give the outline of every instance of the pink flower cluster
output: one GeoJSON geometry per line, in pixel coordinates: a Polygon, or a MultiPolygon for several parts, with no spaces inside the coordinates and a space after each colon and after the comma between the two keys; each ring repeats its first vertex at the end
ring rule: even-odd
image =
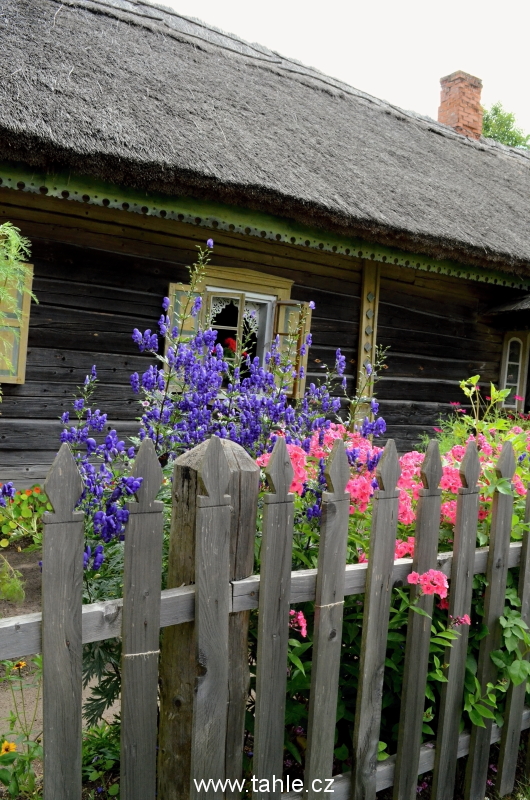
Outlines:
{"type": "Polygon", "coordinates": [[[307,622],[304,615],[302,611],[289,610],[290,618],[289,627],[299,631],[302,637],[306,638],[307,634],[307,622]]]}
{"type": "Polygon", "coordinates": [[[414,555],[414,551],[415,541],[414,537],[408,537],[407,541],[397,540],[395,546],[395,559],[404,558],[408,556],[413,557],[414,555]]]}
{"type": "Polygon", "coordinates": [[[411,572],[407,579],[409,584],[420,586],[422,594],[429,595],[437,594],[442,598],[446,598],[448,593],[448,580],[444,573],[438,570],[431,569],[421,575],[416,572],[411,572]]]}
{"type": "Polygon", "coordinates": [[[451,626],[455,627],[463,625],[470,625],[471,621],[470,616],[466,614],[460,617],[449,617],[451,626]]]}
{"type": "MultiPolygon", "coordinates": [[[[301,494],[303,490],[303,484],[307,482],[308,478],[308,473],[306,467],[306,461],[307,457],[305,451],[299,446],[292,444],[287,444],[286,446],[290,457],[294,472],[294,476],[290,488],[290,492],[301,494]]],[[[265,453],[256,460],[257,464],[262,467],[266,467],[271,457],[271,453],[265,453]]]]}

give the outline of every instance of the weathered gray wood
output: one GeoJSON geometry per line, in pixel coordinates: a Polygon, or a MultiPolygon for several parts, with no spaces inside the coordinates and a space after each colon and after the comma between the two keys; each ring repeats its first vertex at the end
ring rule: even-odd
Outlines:
{"type": "Polygon", "coordinates": [[[229,495],[225,494],[230,482],[230,470],[220,438],[211,436],[198,473],[200,493],[197,498],[195,538],[195,565],[196,587],[195,612],[195,657],[199,666],[193,707],[190,797],[222,800],[224,793],[221,788],[205,790],[196,788],[203,781],[225,779],[225,753],[228,716],[228,647],[230,600],[229,590],[231,509],[229,495]]]}
{"type": "MultiPolygon", "coordinates": [[[[460,476],[463,486],[458,490],[456,523],[454,531],[454,545],[449,602],[449,614],[455,618],[471,613],[472,588],[478,517],[478,492],[477,481],[481,469],[475,442],[469,442],[460,469],[460,476]]],[[[438,720],[437,744],[432,792],[433,800],[452,800],[455,781],[459,725],[463,703],[463,694],[468,638],[468,626],[460,626],[459,636],[445,652],[444,661],[447,666],[446,671],[447,683],[442,683],[441,698],[438,720]]]]}
{"type": "Polygon", "coordinates": [[[315,790],[323,784],[314,783],[315,779],[323,780],[332,776],[334,743],[342,636],[344,597],[344,566],[346,558],[348,531],[350,495],[344,490],[350,476],[350,469],[343,442],[336,439],[325,473],[329,491],[323,493],[316,593],[309,715],[304,781],[308,800],[320,799],[321,793],[315,790]]]}
{"type": "MultiPolygon", "coordinates": [[[[376,788],[378,792],[393,786],[396,756],[392,756],[386,760],[378,763],[376,774],[376,788]]],[[[351,794],[351,773],[344,773],[334,777],[333,790],[333,800],[350,800],[351,794]]],[[[433,770],[435,757],[435,750],[432,742],[422,745],[420,750],[419,769],[418,776],[433,770]]],[[[464,732],[457,737],[457,758],[461,758],[469,754],[470,733],[464,732]]],[[[522,716],[521,731],[530,728],[530,708],[525,708],[522,716]]],[[[500,740],[501,736],[501,729],[495,723],[492,727],[490,742],[492,744],[500,740]]],[[[292,792],[282,794],[281,800],[302,800],[307,795],[292,792]]]]}
{"type": "Polygon", "coordinates": [[[271,493],[265,496],[262,543],[261,548],[261,574],[259,606],[253,775],[269,782],[269,792],[253,791],[253,800],[279,800],[280,794],[279,784],[273,785],[273,780],[282,776],[283,760],[289,612],[293,527],[293,496],[289,491],[294,473],[284,439],[279,436],[266,469],[266,474],[271,493]]]}
{"type": "Polygon", "coordinates": [[[43,711],[44,765],[44,800],[81,800],[82,673],[82,639],[81,622],[84,530],[82,512],[73,510],[83,490],[83,483],[67,443],[63,443],[43,487],[55,511],[44,514],[42,594],[43,711]]]}
{"type": "MultiPolygon", "coordinates": [[[[417,776],[422,734],[423,716],[425,708],[425,690],[427,678],[433,604],[434,595],[421,595],[418,586],[411,586],[410,595],[411,602],[417,602],[417,607],[430,616],[420,615],[411,609],[409,613],[401,700],[395,777],[394,782],[394,800],[413,800],[416,796],[417,776]]],[[[424,488],[420,490],[417,511],[413,570],[421,574],[435,567],[438,543],[441,497],[441,491],[438,487],[442,474],[442,464],[437,440],[431,440],[421,470],[421,476],[424,488]]]]}
{"type": "Polygon", "coordinates": [[[163,476],[152,439],[145,439],[141,444],[131,472],[132,477],[142,477],[142,483],[136,494],[136,502],[128,502],[129,517],[125,533],[124,562],[124,587],[122,620],[121,701],[121,736],[120,793],[124,800],[154,800],[156,795],[157,714],[160,602],[160,591],[162,564],[163,504],[155,499],[162,482],[163,476]]]}
{"type": "MultiPolygon", "coordinates": [[[[195,651],[195,628],[193,623],[194,615],[185,623],[168,627],[164,632],[162,639],[160,665],[160,714],[158,772],[158,795],[169,800],[185,800],[189,797],[191,778],[191,750],[194,694],[198,668],[195,651]]],[[[171,526],[169,544],[167,587],[178,591],[178,587],[189,587],[195,593],[195,586],[189,586],[195,582],[195,538],[197,499],[200,489],[198,473],[208,445],[206,441],[176,459],[174,468],[172,486],[173,496],[171,526]]]]}
{"type": "MultiPolygon", "coordinates": [[[[477,676],[484,695],[488,683],[495,683],[497,670],[490,656],[491,652],[499,648],[501,637],[501,629],[499,618],[504,609],[509,547],[513,506],[513,496],[496,491],[493,500],[488,563],[486,572],[487,586],[485,593],[483,623],[488,627],[488,633],[480,642],[477,676]]],[[[485,719],[485,728],[472,726],[470,752],[467,765],[464,796],[466,800],[483,800],[485,792],[488,768],[492,720],[485,719]]],[[[497,477],[511,480],[515,470],[515,459],[511,442],[505,442],[496,465],[497,477]]]]}
{"type": "Polygon", "coordinates": [[[369,557],[367,573],[359,672],[359,678],[353,739],[352,800],[375,800],[376,790],[376,773],[386,646],[391,595],[396,532],[398,519],[398,493],[396,485],[400,475],[400,468],[394,441],[389,439],[377,468],[377,477],[380,488],[374,495],[369,557]]]}
{"type": "MultiPolygon", "coordinates": [[[[162,591],[161,626],[174,626],[164,632],[160,669],[161,680],[159,754],[159,794],[169,800],[185,797],[190,785],[191,749],[194,688],[199,668],[195,655],[194,625],[178,623],[194,621],[195,585],[181,586],[195,581],[195,529],[197,497],[200,490],[198,473],[209,443],[205,442],[177,459],[173,477],[174,498],[168,569],[168,586],[179,587],[162,591]]],[[[220,439],[230,470],[229,494],[231,498],[230,575],[232,580],[249,576],[253,570],[259,467],[237,443],[220,439]]],[[[244,727],[244,713],[249,680],[247,636],[249,613],[244,609],[229,618],[229,698],[226,749],[226,775],[230,778],[240,777],[241,773],[244,727]]]]}
{"type": "MultiPolygon", "coordinates": [[[[231,502],[230,559],[230,580],[234,581],[246,578],[252,574],[254,565],[254,551],[260,470],[254,460],[238,445],[232,442],[227,442],[224,447],[231,473],[229,487],[231,502]]],[[[229,666],[228,689],[229,695],[226,740],[226,778],[232,780],[241,779],[245,729],[245,715],[249,689],[250,675],[248,656],[248,635],[250,611],[243,611],[229,615],[229,666]]],[[[227,790],[225,794],[227,799],[240,797],[240,792],[227,790]]]]}
{"type": "MultiPolygon", "coordinates": [[[[522,719],[526,688],[526,680],[517,686],[510,684],[507,694],[498,765],[498,769],[495,790],[501,797],[507,794],[511,794],[514,788],[522,719]]],[[[527,529],[523,538],[518,586],[518,595],[521,602],[520,611],[523,620],[530,628],[530,535],[527,529]]],[[[526,495],[525,514],[524,520],[526,524],[530,523],[530,491],[526,495]]],[[[527,765],[529,760],[527,755],[527,765]]]]}
{"type": "MultiPolygon", "coordinates": [[[[42,616],[40,612],[0,619],[0,659],[16,659],[42,650],[41,625],[42,616]]],[[[122,598],[82,605],[82,619],[83,643],[100,641],[121,635],[122,598]]],[[[161,595],[161,610],[160,627],[179,626],[194,619],[195,585],[162,590],[161,595]]],[[[258,607],[260,577],[255,575],[247,579],[232,582],[232,611],[237,612],[258,607]]],[[[291,573],[291,604],[315,600],[317,570],[299,570],[291,573]]],[[[345,596],[365,593],[367,564],[346,565],[345,572],[345,596]]],[[[392,583],[405,582],[408,574],[412,571],[412,559],[399,559],[393,564],[392,583]]],[[[478,548],[475,552],[472,570],[474,574],[485,573],[487,558],[487,548],[478,548]]],[[[437,567],[451,579],[453,552],[437,554],[437,567]]],[[[507,567],[511,568],[519,566],[522,546],[521,542],[511,542],[507,567]]]]}

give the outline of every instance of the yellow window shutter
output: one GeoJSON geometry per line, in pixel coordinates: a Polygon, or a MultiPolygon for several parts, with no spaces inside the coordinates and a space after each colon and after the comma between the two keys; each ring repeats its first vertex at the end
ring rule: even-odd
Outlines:
{"type": "Polygon", "coordinates": [[[179,318],[185,317],[182,323],[181,334],[186,337],[194,335],[197,331],[201,314],[196,315],[195,317],[191,316],[191,312],[195,299],[201,295],[197,292],[191,292],[191,286],[178,283],[171,283],[169,291],[170,307],[167,313],[171,321],[171,327],[178,326],[179,318]]]}
{"type": "Polygon", "coordinates": [[[24,384],[25,380],[26,361],[27,351],[33,269],[32,265],[27,265],[25,281],[14,281],[4,287],[0,294],[0,383],[24,384]]]}
{"type": "Polygon", "coordinates": [[[290,396],[296,399],[300,398],[305,392],[307,361],[307,347],[304,354],[300,354],[301,347],[305,344],[306,338],[310,331],[311,321],[311,310],[309,303],[292,301],[277,301],[275,311],[273,337],[279,337],[280,345],[280,351],[283,356],[290,358],[298,376],[303,367],[303,378],[298,377],[293,380],[290,389],[290,396]]]}

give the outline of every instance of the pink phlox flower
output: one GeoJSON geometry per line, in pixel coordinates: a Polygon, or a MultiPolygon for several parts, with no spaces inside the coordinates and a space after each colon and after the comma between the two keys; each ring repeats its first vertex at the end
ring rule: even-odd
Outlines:
{"type": "Polygon", "coordinates": [[[365,511],[373,494],[374,489],[371,484],[372,479],[370,473],[364,473],[351,478],[346,485],[346,489],[350,494],[352,506],[361,513],[365,511]]]}
{"type": "Polygon", "coordinates": [[[441,609],[442,610],[448,610],[449,608],[449,602],[447,598],[441,598],[439,602],[437,603],[437,607],[441,609]]]}
{"type": "Polygon", "coordinates": [[[483,521],[488,518],[491,509],[483,506],[481,505],[478,512],[478,517],[479,521],[483,521]]]}
{"type": "Polygon", "coordinates": [[[307,634],[307,622],[304,615],[302,611],[298,611],[290,610],[289,614],[290,614],[291,619],[289,622],[289,626],[294,629],[299,631],[302,637],[306,638],[307,634]]]}
{"type": "Polygon", "coordinates": [[[526,496],[527,490],[521,478],[518,474],[514,474],[512,480],[515,490],[519,496],[526,496]]]}
{"type": "Polygon", "coordinates": [[[408,556],[413,557],[414,553],[415,540],[414,537],[408,537],[407,541],[397,540],[395,547],[395,559],[404,558],[408,556]]]}
{"type": "Polygon", "coordinates": [[[368,563],[368,560],[366,554],[363,552],[365,551],[358,551],[358,563],[368,563]]]}
{"type": "Polygon", "coordinates": [[[443,466],[443,474],[440,483],[440,489],[456,494],[462,485],[458,468],[449,466],[443,466]]]}
{"type": "Polygon", "coordinates": [[[510,433],[517,435],[523,433],[523,429],[519,426],[515,426],[511,428],[509,432],[510,433]]]}
{"type": "Polygon", "coordinates": [[[470,625],[471,621],[470,616],[466,614],[460,617],[454,617],[456,618],[450,617],[451,625],[455,627],[463,625],[470,625]]]}
{"type": "Polygon", "coordinates": [[[437,594],[442,598],[446,598],[448,593],[448,580],[444,573],[438,570],[432,569],[420,575],[416,572],[410,573],[407,580],[409,584],[420,585],[422,594],[428,595],[437,594]]]}
{"type": "Polygon", "coordinates": [[[456,445],[451,448],[451,454],[455,460],[460,463],[463,458],[467,449],[462,445],[456,445]]]}
{"type": "Polygon", "coordinates": [[[398,505],[398,519],[402,524],[409,525],[413,523],[416,517],[415,513],[412,507],[412,500],[409,494],[405,490],[400,490],[398,505]]]}
{"type": "MultiPolygon", "coordinates": [[[[307,482],[308,476],[306,467],[307,457],[305,451],[299,446],[292,444],[287,444],[287,449],[289,453],[294,472],[294,476],[290,488],[290,492],[301,494],[303,490],[303,484],[307,482]]],[[[266,467],[271,457],[271,453],[265,453],[256,459],[256,463],[261,467],[266,467]]]]}
{"type": "Polygon", "coordinates": [[[451,400],[450,405],[453,406],[457,407],[461,405],[461,403],[457,401],[452,401],[451,400]]]}
{"type": "Polygon", "coordinates": [[[441,504],[441,522],[447,522],[453,525],[456,523],[456,509],[457,505],[456,500],[450,500],[441,504]]]}
{"type": "Polygon", "coordinates": [[[514,395],[514,399],[517,401],[522,402],[524,401],[524,397],[523,397],[519,395],[514,395]]]}

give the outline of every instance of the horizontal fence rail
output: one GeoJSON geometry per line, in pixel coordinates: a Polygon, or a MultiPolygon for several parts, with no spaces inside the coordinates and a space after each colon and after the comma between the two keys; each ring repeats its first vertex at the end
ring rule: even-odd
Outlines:
{"type": "MultiPolygon", "coordinates": [[[[42,613],[37,612],[0,619],[0,659],[14,659],[41,652],[42,642],[41,635],[42,613]]],[[[121,635],[123,599],[119,599],[82,605],[82,644],[110,639],[121,635]]],[[[192,621],[195,617],[195,585],[161,590],[160,629],[192,621]]],[[[258,608],[260,575],[254,575],[246,579],[231,582],[231,613],[258,608]]],[[[317,569],[295,570],[291,574],[290,605],[316,600],[317,569]]],[[[364,594],[366,582],[367,563],[345,566],[344,596],[364,594]]],[[[413,565],[412,559],[404,558],[395,561],[392,575],[393,585],[404,585],[413,565]]],[[[478,548],[475,553],[473,574],[485,574],[487,565],[488,548],[478,548]]],[[[453,552],[437,554],[437,568],[450,578],[453,552]]],[[[509,569],[520,565],[522,542],[511,542],[508,559],[509,569]]]]}

